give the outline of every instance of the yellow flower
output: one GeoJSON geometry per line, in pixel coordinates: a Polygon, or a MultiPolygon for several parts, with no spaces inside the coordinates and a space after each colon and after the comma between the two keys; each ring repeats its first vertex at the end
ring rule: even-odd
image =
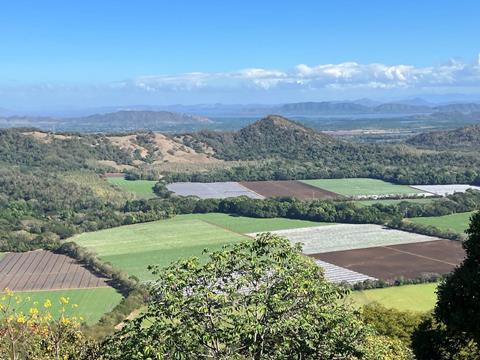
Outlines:
{"type": "Polygon", "coordinates": [[[63,304],[65,305],[69,303],[69,298],[64,297],[60,297],[60,301],[62,305],[63,304]]]}
{"type": "Polygon", "coordinates": [[[22,324],[26,322],[26,319],[24,315],[23,314],[19,314],[21,315],[18,315],[16,321],[18,322],[16,323],[22,324]]]}
{"type": "Polygon", "coordinates": [[[48,299],[44,302],[44,305],[42,305],[46,308],[50,308],[52,305],[51,301],[48,299]]]}
{"type": "Polygon", "coordinates": [[[14,294],[13,291],[12,292],[9,288],[5,288],[4,291],[5,292],[7,296],[12,297],[13,297],[14,294]]]}
{"type": "Polygon", "coordinates": [[[37,308],[30,308],[29,313],[32,316],[37,316],[39,312],[37,308]]]}

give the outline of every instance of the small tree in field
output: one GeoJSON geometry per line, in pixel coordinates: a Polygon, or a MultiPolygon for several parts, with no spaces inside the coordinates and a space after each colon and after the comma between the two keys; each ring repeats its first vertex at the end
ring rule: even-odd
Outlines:
{"type": "Polygon", "coordinates": [[[106,359],[325,359],[409,359],[409,354],[400,342],[378,337],[362,322],[357,314],[347,308],[341,300],[345,296],[346,291],[326,281],[322,271],[312,260],[302,255],[297,247],[292,247],[286,239],[264,233],[254,240],[244,241],[222,251],[211,253],[207,262],[202,264],[195,258],[178,262],[163,270],[157,268],[154,272],[158,277],[151,290],[152,300],[143,315],[127,324],[123,329],[104,344],[106,359]]]}

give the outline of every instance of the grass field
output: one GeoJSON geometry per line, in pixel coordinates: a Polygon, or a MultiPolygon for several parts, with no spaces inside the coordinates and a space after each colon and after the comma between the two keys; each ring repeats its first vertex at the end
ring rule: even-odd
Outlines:
{"type": "Polygon", "coordinates": [[[153,192],[153,188],[157,181],[142,180],[138,180],[132,181],[119,177],[107,177],[107,181],[111,184],[117,186],[122,189],[135,195],[136,197],[144,199],[152,198],[156,197],[155,193],[153,192]]]}
{"type": "Polygon", "coordinates": [[[188,220],[195,219],[206,221],[208,222],[235,232],[244,234],[246,233],[259,232],[263,232],[286,229],[295,228],[314,227],[324,225],[329,225],[329,223],[324,223],[311,221],[280,218],[253,218],[217,213],[211,213],[207,214],[198,214],[178,215],[176,219],[188,220]]]}
{"type": "Polygon", "coordinates": [[[460,233],[464,233],[468,227],[470,222],[470,218],[473,212],[467,212],[465,213],[460,213],[449,215],[434,217],[425,217],[411,218],[408,220],[418,224],[429,225],[434,226],[440,229],[447,230],[451,230],[460,233]]]}
{"type": "Polygon", "coordinates": [[[0,260],[7,254],[5,253],[4,253],[0,252],[0,260]]]}
{"type": "Polygon", "coordinates": [[[400,203],[404,201],[412,203],[417,203],[422,204],[429,203],[437,199],[435,198],[420,198],[416,199],[391,199],[369,200],[363,200],[355,201],[355,204],[361,206],[368,206],[376,204],[387,205],[395,205],[400,203]]]}
{"type": "Polygon", "coordinates": [[[354,291],[348,296],[348,300],[352,301],[354,305],[361,306],[375,301],[387,307],[394,308],[400,310],[406,310],[424,312],[431,311],[435,305],[436,299],[436,292],[437,283],[432,283],[430,284],[408,285],[392,287],[380,289],[376,289],[361,291],[354,291]]]}
{"type": "MultiPolygon", "coordinates": [[[[112,310],[121,300],[122,296],[111,287],[104,287],[100,288],[78,289],[45,291],[25,292],[16,292],[15,294],[20,296],[24,299],[29,296],[32,301],[37,301],[40,307],[48,298],[52,303],[51,311],[53,316],[58,316],[58,312],[61,307],[59,300],[61,296],[70,298],[70,304],[77,304],[79,308],[75,309],[67,308],[67,314],[74,316],[82,316],[88,324],[94,324],[100,319],[103,314],[112,310]]],[[[27,312],[30,306],[26,306],[20,310],[27,312]]]]}
{"type": "Polygon", "coordinates": [[[95,251],[103,260],[111,262],[115,266],[143,280],[151,279],[152,275],[147,269],[147,265],[157,265],[164,266],[181,258],[193,256],[201,256],[203,249],[207,248],[211,250],[219,249],[224,245],[243,239],[244,236],[197,219],[187,219],[176,218],[167,220],[123,226],[115,228],[77,235],[70,240],[95,251]]]}
{"type": "Polygon", "coordinates": [[[405,185],[399,185],[386,182],[381,180],[365,178],[352,178],[350,179],[328,179],[306,180],[302,180],[304,183],[323,189],[342,195],[347,196],[374,195],[408,194],[422,193],[423,192],[405,185]]]}

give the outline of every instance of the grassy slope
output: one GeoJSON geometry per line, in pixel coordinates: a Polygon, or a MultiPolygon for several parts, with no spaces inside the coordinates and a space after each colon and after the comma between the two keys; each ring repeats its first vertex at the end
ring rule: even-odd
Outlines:
{"type": "Polygon", "coordinates": [[[436,301],[436,296],[435,292],[437,285],[435,282],[430,284],[408,285],[380,289],[376,289],[361,291],[354,291],[349,295],[348,299],[352,301],[354,305],[361,306],[374,301],[378,302],[387,307],[395,308],[401,310],[422,311],[420,312],[432,311],[436,301]]]}
{"type": "Polygon", "coordinates": [[[304,183],[346,196],[367,195],[406,194],[422,193],[422,191],[411,188],[405,185],[398,185],[375,179],[361,178],[353,178],[351,179],[328,179],[306,180],[302,180],[304,183]]]}
{"type": "Polygon", "coordinates": [[[253,218],[217,213],[211,213],[207,214],[198,214],[178,215],[175,219],[197,219],[209,222],[216,225],[238,233],[242,233],[263,232],[286,229],[295,228],[311,227],[324,225],[328,225],[328,223],[300,220],[280,218],[253,218]]]}
{"type": "MultiPolygon", "coordinates": [[[[70,298],[70,305],[75,304],[79,305],[77,309],[72,309],[68,304],[66,308],[66,313],[72,316],[82,316],[88,324],[94,324],[100,319],[103,314],[113,309],[121,300],[122,296],[111,287],[106,287],[102,288],[78,289],[71,289],[47,291],[23,292],[14,293],[24,299],[29,296],[32,302],[37,301],[40,307],[48,298],[52,303],[51,311],[53,316],[58,316],[58,312],[61,307],[59,300],[61,296],[70,298]]],[[[21,310],[27,312],[33,303],[29,302],[21,310]]]]}
{"type": "Polygon", "coordinates": [[[355,204],[361,206],[368,206],[376,204],[389,205],[393,205],[398,204],[403,201],[405,201],[413,203],[418,203],[423,204],[432,202],[434,200],[438,200],[435,198],[421,198],[417,199],[391,199],[371,200],[355,201],[355,204]]]}
{"type": "Polygon", "coordinates": [[[153,188],[157,181],[141,180],[130,181],[122,178],[114,177],[110,177],[106,179],[110,183],[117,186],[126,191],[134,194],[139,198],[147,199],[156,197],[155,193],[153,192],[153,188]]]}
{"type": "Polygon", "coordinates": [[[468,212],[464,213],[460,213],[449,215],[434,217],[425,217],[411,218],[408,220],[415,223],[427,225],[431,225],[445,230],[452,230],[457,232],[462,233],[468,228],[470,222],[470,218],[473,212],[468,212]]]}
{"type": "Polygon", "coordinates": [[[237,241],[245,237],[238,234],[200,220],[175,218],[173,219],[125,226],[89,233],[80,234],[71,239],[81,245],[93,249],[103,259],[122,269],[128,273],[136,276],[143,280],[151,279],[152,275],[147,269],[147,265],[156,265],[164,266],[181,258],[193,256],[200,256],[205,248],[212,250],[221,248],[223,245],[237,241]]]}

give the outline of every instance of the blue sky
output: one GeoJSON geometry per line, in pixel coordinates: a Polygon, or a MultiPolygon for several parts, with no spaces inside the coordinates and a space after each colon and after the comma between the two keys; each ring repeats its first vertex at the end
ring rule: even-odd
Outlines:
{"type": "Polygon", "coordinates": [[[479,35],[480,2],[476,1],[383,0],[315,1],[118,1],[22,1],[2,2],[0,14],[0,107],[11,108],[49,106],[83,106],[217,102],[277,102],[350,98],[369,96],[379,98],[455,93],[480,94],[479,35]]]}

